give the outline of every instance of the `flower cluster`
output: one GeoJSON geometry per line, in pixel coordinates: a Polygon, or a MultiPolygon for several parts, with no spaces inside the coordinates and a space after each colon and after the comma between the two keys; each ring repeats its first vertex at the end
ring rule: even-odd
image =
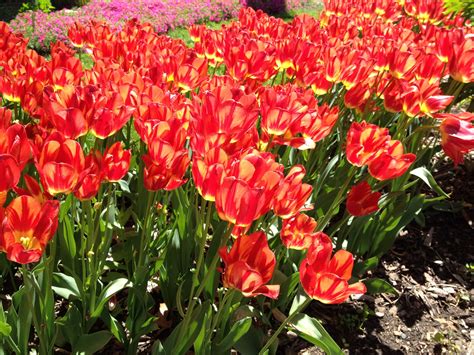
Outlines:
{"type": "Polygon", "coordinates": [[[65,41],[67,37],[67,29],[75,23],[86,24],[93,20],[103,21],[111,26],[120,28],[128,21],[132,19],[150,23],[156,31],[162,33],[174,28],[204,21],[211,21],[216,22],[235,17],[241,7],[239,0],[223,0],[215,1],[193,0],[182,1],[174,0],[141,0],[137,1],[123,0],[92,0],[80,8],[70,10],[66,9],[49,13],[45,13],[40,10],[36,11],[29,11],[20,14],[11,22],[11,26],[14,31],[26,35],[35,47],[46,50],[55,40],[65,41]]]}
{"type": "MultiPolygon", "coordinates": [[[[460,18],[447,18],[436,6],[424,8],[424,2],[363,1],[327,1],[320,22],[303,14],[289,23],[248,8],[240,10],[239,19],[217,31],[196,25],[189,28],[196,47],[188,49],[183,42],[155,33],[178,24],[175,12],[167,24],[142,24],[133,19],[119,28],[103,22],[75,23],[68,31],[68,44],[89,54],[95,63],[91,69],[84,69],[74,50],[60,41],[52,46],[50,61],[26,48],[27,42],[2,23],[0,27],[0,92],[6,108],[0,110],[0,165],[2,173],[0,188],[1,204],[9,204],[1,213],[0,247],[10,260],[22,263],[37,261],[57,226],[57,201],[71,193],[80,201],[93,200],[103,184],[117,182],[127,174],[134,154],[139,182],[149,191],[175,191],[190,180],[206,203],[214,202],[218,217],[227,223],[236,239],[229,252],[224,245],[219,252],[225,264],[223,282],[226,287],[239,289],[246,296],[264,295],[278,297],[278,285],[269,285],[277,261],[264,233],[257,229],[268,216],[281,219],[281,245],[308,252],[301,266],[301,282],[308,295],[325,303],[342,303],[350,294],[366,292],[362,283],[349,284],[354,259],[349,251],[333,251],[332,241],[321,231],[311,214],[313,186],[307,183],[307,170],[313,163],[309,158],[307,166],[292,163],[294,155],[317,151],[320,145],[344,155],[354,168],[367,169],[371,177],[382,182],[402,177],[416,161],[416,147],[403,140],[416,122],[441,120],[442,147],[457,163],[474,147],[472,114],[443,114],[455,97],[443,93],[440,84],[448,75],[455,84],[474,81],[472,28],[462,26],[460,18]],[[385,118],[379,112],[392,113],[390,127],[384,127],[385,118]],[[9,202],[8,194],[21,194],[9,202]]],[[[376,212],[381,194],[366,182],[356,185],[348,195],[347,208],[354,217],[376,212]]],[[[116,2],[92,2],[88,9],[109,8],[116,2]]],[[[226,15],[201,12],[191,6],[193,16],[217,17],[226,15]]],[[[122,15],[109,15],[107,22],[122,22],[122,15]]],[[[132,4],[138,10],[146,1],[132,4]]]]}

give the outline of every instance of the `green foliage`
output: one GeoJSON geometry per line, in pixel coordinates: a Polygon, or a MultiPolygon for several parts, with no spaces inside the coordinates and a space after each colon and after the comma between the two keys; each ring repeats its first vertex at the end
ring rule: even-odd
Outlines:
{"type": "Polygon", "coordinates": [[[27,2],[23,3],[19,11],[20,12],[33,11],[40,10],[46,13],[48,13],[55,9],[56,8],[52,5],[51,0],[30,0],[27,2]]]}
{"type": "Polygon", "coordinates": [[[470,20],[471,22],[474,21],[474,1],[470,0],[444,0],[445,4],[446,10],[449,13],[461,14],[464,17],[470,20]]]}

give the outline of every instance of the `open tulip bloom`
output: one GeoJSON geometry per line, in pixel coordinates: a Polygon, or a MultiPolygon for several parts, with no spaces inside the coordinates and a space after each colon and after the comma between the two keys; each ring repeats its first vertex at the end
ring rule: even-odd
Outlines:
{"type": "MultiPolygon", "coordinates": [[[[303,312],[311,300],[335,305],[372,290],[379,281],[368,273],[389,249],[410,221],[423,221],[422,209],[446,197],[431,172],[444,154],[456,165],[463,163],[474,148],[474,115],[460,110],[474,78],[473,29],[460,14],[446,14],[443,0],[367,1],[325,0],[319,19],[302,14],[287,22],[243,6],[237,18],[216,30],[195,24],[188,29],[195,46],[189,47],[181,40],[158,34],[153,24],[119,19],[113,24],[96,21],[72,21],[67,37],[52,44],[46,57],[32,50],[28,40],[0,21],[0,251],[5,299],[2,310],[0,346],[7,353],[67,351],[78,353],[111,352],[108,343],[113,337],[113,351],[134,354],[146,343],[146,352],[173,354],[226,354],[232,351],[263,354],[274,345],[282,330],[291,330],[335,353],[339,346],[322,330],[317,338],[305,326],[319,323],[303,312]]],[[[160,17],[176,16],[165,12],[160,6],[160,17]]]]}

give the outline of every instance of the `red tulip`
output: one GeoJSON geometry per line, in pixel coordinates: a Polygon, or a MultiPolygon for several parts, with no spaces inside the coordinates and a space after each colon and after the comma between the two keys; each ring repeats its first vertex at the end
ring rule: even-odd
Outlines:
{"type": "Polygon", "coordinates": [[[278,297],[280,285],[267,285],[272,277],[276,263],[276,259],[274,254],[268,246],[266,235],[262,232],[257,232],[250,235],[243,235],[238,237],[229,252],[226,247],[220,248],[219,253],[225,265],[223,276],[223,283],[225,287],[240,290],[245,297],[254,297],[258,295],[264,295],[270,298],[276,299],[278,297]]]}
{"type": "Polygon", "coordinates": [[[390,140],[387,144],[384,150],[374,159],[368,164],[369,172],[372,176],[381,181],[396,178],[404,174],[415,160],[417,155],[410,153],[404,154],[403,144],[397,140],[390,140]]]}
{"type": "Polygon", "coordinates": [[[217,148],[213,148],[207,152],[203,159],[193,157],[192,174],[196,188],[205,200],[211,201],[215,201],[216,192],[218,187],[221,182],[228,163],[228,157],[224,150],[217,148]]]}
{"type": "Polygon", "coordinates": [[[128,172],[131,158],[131,150],[123,150],[123,145],[121,142],[117,142],[110,146],[104,154],[102,161],[102,172],[105,180],[112,182],[116,182],[122,179],[128,172]]]}
{"type": "Polygon", "coordinates": [[[312,218],[304,214],[298,214],[288,219],[284,219],[282,223],[282,228],[280,232],[280,237],[283,243],[287,248],[299,250],[306,250],[315,242],[320,238],[323,233],[321,232],[314,232],[318,223],[312,218]]]}
{"type": "Polygon", "coordinates": [[[7,258],[12,261],[23,264],[37,262],[40,258],[48,242],[52,237],[56,231],[58,223],[59,202],[51,200],[42,204],[31,196],[20,196],[13,200],[5,210],[4,214],[0,228],[0,250],[7,253],[7,258]]]}
{"type": "Polygon", "coordinates": [[[0,107],[0,131],[5,130],[11,125],[12,117],[12,111],[4,107],[0,107]]]}
{"type": "Polygon", "coordinates": [[[42,184],[47,192],[52,195],[63,193],[67,194],[71,192],[76,188],[79,178],[85,167],[85,158],[80,144],[76,141],[64,138],[61,134],[53,134],[45,143],[40,154],[36,165],[41,178],[42,184]]]}
{"type": "Polygon", "coordinates": [[[462,114],[457,115],[450,115],[443,120],[441,124],[440,129],[442,140],[442,146],[445,153],[453,160],[456,165],[463,162],[463,158],[465,154],[474,149],[474,127],[470,121],[474,119],[474,115],[465,115],[467,119],[458,119],[459,117],[463,118],[462,114]]]}
{"type": "Polygon", "coordinates": [[[273,198],[273,210],[276,215],[284,219],[289,218],[301,211],[311,194],[312,190],[312,186],[308,184],[302,183],[304,177],[306,172],[304,167],[300,165],[296,165],[291,168],[287,176],[282,181],[273,198]]]}
{"type": "Polygon", "coordinates": [[[361,282],[354,283],[349,285],[348,282],[351,278],[354,261],[351,253],[344,250],[338,250],[331,259],[332,249],[332,244],[328,236],[323,237],[309,248],[307,256],[302,262],[300,268],[300,277],[301,283],[308,296],[321,302],[327,304],[336,304],[341,303],[347,300],[351,294],[364,294],[366,291],[366,286],[361,282]]]}
{"type": "Polygon", "coordinates": [[[467,37],[463,39],[461,43],[453,45],[453,57],[450,63],[450,73],[453,78],[457,81],[465,83],[469,83],[474,81],[474,40],[471,33],[471,37],[467,37]]]}
{"type": "Polygon", "coordinates": [[[371,214],[379,209],[378,202],[381,196],[381,192],[372,192],[370,185],[365,181],[364,181],[352,187],[348,195],[346,203],[346,207],[349,213],[354,216],[363,216],[371,214]]]}
{"type": "Polygon", "coordinates": [[[364,120],[362,123],[353,122],[348,133],[346,145],[346,150],[347,158],[351,164],[359,167],[365,165],[370,161],[376,157],[385,146],[390,139],[388,129],[379,127],[375,125],[366,123],[364,120]]]}
{"type": "Polygon", "coordinates": [[[85,157],[85,169],[77,186],[74,192],[75,197],[82,201],[90,199],[97,195],[101,184],[103,180],[102,163],[102,156],[99,151],[91,150],[88,156],[85,157]]]}
{"type": "Polygon", "coordinates": [[[178,188],[187,181],[183,178],[190,162],[188,150],[183,147],[186,139],[186,131],[183,126],[178,120],[175,119],[168,122],[160,122],[154,126],[152,132],[147,139],[149,151],[143,158],[145,164],[144,177],[144,181],[146,189],[154,191],[161,189],[168,191],[178,188]]]}
{"type": "Polygon", "coordinates": [[[232,162],[228,173],[223,179],[216,192],[216,208],[220,218],[233,224],[243,227],[247,226],[270,210],[273,196],[280,183],[283,167],[275,162],[271,154],[251,150],[243,153],[242,157],[232,162]]]}

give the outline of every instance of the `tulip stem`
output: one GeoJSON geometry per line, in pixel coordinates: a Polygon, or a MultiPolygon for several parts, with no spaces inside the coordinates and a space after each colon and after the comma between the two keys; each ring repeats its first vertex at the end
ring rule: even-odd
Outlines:
{"type": "MultiPolygon", "coordinates": [[[[42,300],[42,296],[39,289],[35,286],[35,281],[31,279],[31,271],[29,271],[25,265],[22,265],[21,271],[22,269],[23,278],[26,290],[26,295],[29,306],[32,316],[34,327],[36,329],[39,340],[40,354],[47,354],[47,343],[43,333],[45,329],[44,324],[39,323],[32,294],[38,296],[40,304],[42,300]],[[27,290],[30,288],[32,290],[27,290]]],[[[44,309],[43,305],[39,305],[41,309],[44,309]]]]}
{"type": "Polygon", "coordinates": [[[210,221],[210,217],[212,213],[212,205],[207,201],[203,199],[203,203],[202,203],[200,216],[201,230],[202,233],[201,238],[199,245],[199,253],[198,258],[196,264],[196,270],[193,276],[191,289],[189,299],[191,301],[194,297],[194,291],[197,286],[199,282],[199,276],[201,269],[205,251],[205,245],[207,238],[208,229],[210,221]]]}
{"type": "Polygon", "coordinates": [[[279,335],[288,324],[293,320],[296,315],[300,313],[308,306],[312,299],[311,298],[307,298],[300,306],[283,321],[279,327],[273,334],[258,354],[259,355],[263,355],[270,347],[275,341],[279,335]]]}
{"type": "Polygon", "coordinates": [[[218,310],[215,317],[214,318],[211,329],[212,330],[216,329],[217,330],[217,334],[216,335],[220,334],[223,329],[223,327],[222,326],[217,329],[215,328],[219,325],[222,314],[222,312],[226,307],[228,302],[232,300],[233,297],[236,290],[234,289],[229,289],[225,294],[221,302],[220,302],[218,310]]]}
{"type": "MultiPolygon", "coordinates": [[[[214,272],[216,268],[219,257],[220,257],[218,252],[216,252],[203,279],[194,295],[194,297],[190,300],[190,304],[187,310],[183,321],[184,323],[183,330],[186,330],[189,319],[191,317],[197,300],[204,289],[210,277],[214,272]]],[[[231,235],[232,230],[232,226],[230,223],[224,236],[220,242],[220,246],[224,246],[227,242],[231,235]]]]}
{"type": "Polygon", "coordinates": [[[318,221],[318,230],[321,231],[326,227],[333,215],[333,211],[336,207],[340,205],[341,201],[341,199],[346,192],[347,192],[347,188],[352,180],[356,172],[356,170],[355,166],[351,166],[351,167],[348,173],[348,177],[344,183],[339,190],[339,191],[336,197],[327,212],[321,220],[321,222],[318,221]]]}

